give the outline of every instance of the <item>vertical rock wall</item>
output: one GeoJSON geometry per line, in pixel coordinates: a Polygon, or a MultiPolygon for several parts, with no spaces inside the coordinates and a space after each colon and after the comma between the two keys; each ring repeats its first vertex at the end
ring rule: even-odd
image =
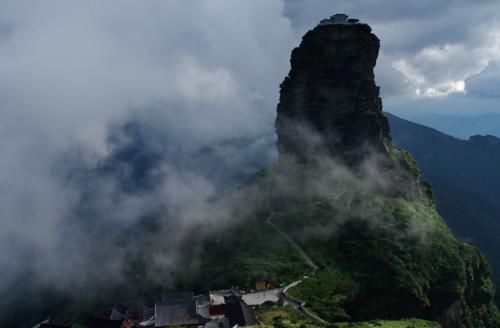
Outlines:
{"type": "Polygon", "coordinates": [[[278,148],[280,155],[293,155],[303,160],[307,160],[318,155],[326,155],[342,159],[349,163],[359,162],[367,153],[367,148],[373,151],[386,152],[386,145],[390,138],[388,122],[382,113],[382,104],[379,95],[379,88],[375,83],[373,70],[375,66],[380,44],[379,39],[371,32],[371,28],[365,24],[334,24],[318,26],[305,35],[299,47],[293,50],[291,58],[291,71],[281,85],[280,101],[277,111],[276,128],[278,136],[278,148]]]}

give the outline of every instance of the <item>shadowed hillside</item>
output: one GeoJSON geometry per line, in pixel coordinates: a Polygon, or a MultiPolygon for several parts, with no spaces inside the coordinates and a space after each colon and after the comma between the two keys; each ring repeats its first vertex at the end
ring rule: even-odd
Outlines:
{"type": "Polygon", "coordinates": [[[425,179],[432,183],[438,209],[441,214],[457,237],[478,246],[486,253],[493,267],[495,280],[500,282],[500,205],[498,201],[500,197],[500,139],[492,136],[474,136],[467,140],[460,140],[433,129],[401,119],[391,114],[387,114],[391,127],[391,132],[394,142],[412,153],[422,170],[425,179]]]}

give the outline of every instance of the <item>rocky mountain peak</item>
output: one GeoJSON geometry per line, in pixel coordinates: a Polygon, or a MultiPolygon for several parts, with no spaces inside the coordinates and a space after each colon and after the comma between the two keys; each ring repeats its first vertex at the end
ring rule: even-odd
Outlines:
{"type": "Polygon", "coordinates": [[[335,15],[329,20],[324,20],[312,30],[306,33],[299,47],[293,50],[291,58],[291,70],[281,85],[280,100],[277,110],[276,128],[278,136],[278,148],[280,155],[292,155],[307,160],[319,155],[325,155],[337,158],[349,163],[359,162],[366,156],[368,147],[372,151],[387,153],[387,144],[390,140],[388,123],[382,112],[382,103],[379,94],[379,87],[375,84],[373,71],[379,51],[380,41],[372,32],[368,25],[342,17],[340,22],[335,20],[339,15],[335,15]]]}

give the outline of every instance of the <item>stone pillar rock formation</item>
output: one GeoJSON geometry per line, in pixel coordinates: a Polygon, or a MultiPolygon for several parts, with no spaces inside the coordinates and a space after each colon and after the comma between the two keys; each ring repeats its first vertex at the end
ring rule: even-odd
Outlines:
{"type": "Polygon", "coordinates": [[[365,24],[329,24],[319,25],[305,34],[299,47],[293,50],[291,58],[291,70],[281,85],[280,100],[277,110],[276,128],[278,136],[278,148],[280,157],[290,155],[306,161],[317,156],[329,156],[353,164],[359,163],[366,155],[368,150],[372,152],[387,153],[387,145],[390,141],[388,121],[382,113],[382,103],[379,94],[379,89],[374,80],[374,69],[380,45],[379,39],[371,32],[371,28],[365,24]]]}

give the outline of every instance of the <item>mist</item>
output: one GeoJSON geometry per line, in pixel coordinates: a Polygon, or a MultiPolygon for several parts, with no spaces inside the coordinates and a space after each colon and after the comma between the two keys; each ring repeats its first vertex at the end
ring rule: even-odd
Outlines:
{"type": "MultiPolygon", "coordinates": [[[[226,191],[233,190],[277,160],[274,124],[280,84],[289,69],[288,57],[307,27],[287,12],[285,0],[234,1],[210,0],[193,3],[185,1],[111,2],[94,1],[72,2],[52,0],[41,3],[26,1],[0,2],[0,181],[0,268],[3,278],[0,282],[1,307],[8,302],[17,286],[41,286],[81,297],[85,292],[94,295],[104,286],[112,288],[130,279],[130,264],[142,267],[140,278],[165,288],[173,285],[183,243],[194,229],[208,234],[235,222],[235,208],[241,213],[253,208],[259,197],[259,190],[247,189],[228,196],[226,191]]],[[[323,159],[321,171],[332,178],[321,181],[313,179],[306,189],[309,197],[329,197],[342,191],[331,187],[343,183],[359,188],[389,188],[371,158],[366,162],[361,176],[354,175],[338,163],[323,159]]],[[[390,62],[400,57],[389,50],[378,66],[383,93],[401,95],[409,91],[392,79],[400,76],[390,62]]],[[[310,228],[311,235],[335,232],[336,226],[310,228]]],[[[281,172],[281,187],[286,197],[289,169],[281,172]]]]}
{"type": "Polygon", "coordinates": [[[289,69],[288,56],[305,30],[293,25],[286,13],[284,1],[218,1],[199,1],[196,6],[180,1],[136,3],[132,1],[69,3],[62,1],[35,3],[24,1],[0,3],[0,147],[3,156],[0,165],[1,214],[2,228],[0,232],[0,267],[4,273],[0,291],[12,285],[21,273],[31,272],[30,280],[63,289],[113,279],[119,281],[126,258],[147,241],[129,236],[147,221],[162,218],[161,222],[150,223],[155,231],[176,231],[162,239],[169,247],[158,247],[162,265],[173,265],[176,256],[175,239],[183,234],[177,230],[203,221],[197,213],[225,190],[247,179],[276,159],[274,124],[279,85],[289,69]]]}
{"type": "MultiPolygon", "coordinates": [[[[103,282],[120,282],[129,259],[149,241],[140,232],[148,223],[152,233],[166,232],[159,246],[149,245],[152,270],[171,267],[176,259],[176,241],[192,226],[203,221],[196,213],[226,188],[244,180],[275,159],[273,123],[279,83],[288,70],[287,58],[296,41],[290,22],[282,15],[283,1],[203,1],[194,6],[185,2],[100,2],[70,3],[63,1],[37,3],[20,1],[0,3],[0,146],[3,158],[0,162],[1,218],[0,244],[1,294],[27,274],[31,283],[63,290],[88,287],[103,282]]],[[[221,211],[214,219],[225,216],[221,211]]]]}

